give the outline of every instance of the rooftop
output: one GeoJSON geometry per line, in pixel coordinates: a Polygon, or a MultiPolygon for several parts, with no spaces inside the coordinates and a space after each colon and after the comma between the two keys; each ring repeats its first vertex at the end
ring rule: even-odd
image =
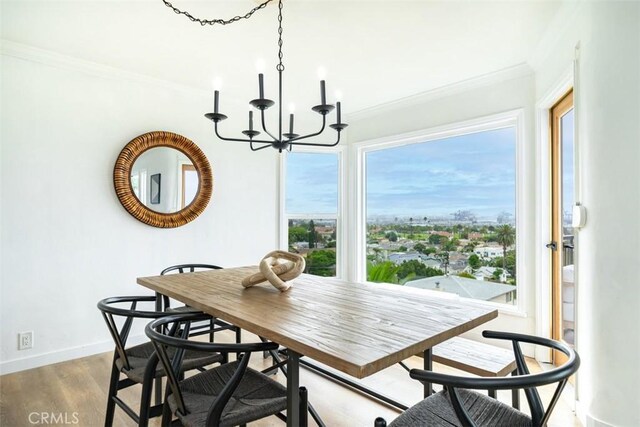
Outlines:
{"type": "Polygon", "coordinates": [[[461,297],[489,301],[495,298],[513,291],[516,289],[514,286],[486,281],[465,278],[457,276],[447,275],[445,276],[436,276],[410,281],[405,284],[406,286],[423,289],[436,290],[440,290],[446,292],[454,293],[461,297]]]}

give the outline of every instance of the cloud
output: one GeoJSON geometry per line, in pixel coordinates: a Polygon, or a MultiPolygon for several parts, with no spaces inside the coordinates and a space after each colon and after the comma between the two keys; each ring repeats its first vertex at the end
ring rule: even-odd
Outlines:
{"type": "MultiPolygon", "coordinates": [[[[515,214],[516,150],[515,127],[511,127],[369,152],[365,156],[367,189],[366,200],[367,215],[446,215],[457,210],[470,210],[480,217],[493,218],[503,211],[515,214]]],[[[337,213],[338,159],[336,153],[290,153],[287,158],[287,189],[286,204],[288,213],[337,213]]]]}

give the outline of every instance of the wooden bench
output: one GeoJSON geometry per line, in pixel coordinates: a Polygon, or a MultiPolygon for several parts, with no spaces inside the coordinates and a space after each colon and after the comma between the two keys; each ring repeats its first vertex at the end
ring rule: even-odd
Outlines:
{"type": "MultiPolygon", "coordinates": [[[[459,337],[455,337],[435,346],[432,353],[432,360],[438,363],[483,377],[499,377],[506,376],[510,374],[517,375],[517,368],[513,351],[501,348],[488,344],[459,337]]],[[[519,410],[519,390],[512,390],[512,406],[519,410]]],[[[496,398],[496,390],[489,390],[489,396],[496,398]]]]}

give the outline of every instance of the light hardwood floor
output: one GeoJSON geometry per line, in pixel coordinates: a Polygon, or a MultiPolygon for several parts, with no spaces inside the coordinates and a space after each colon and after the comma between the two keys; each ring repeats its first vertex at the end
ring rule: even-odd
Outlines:
{"type": "MultiPolygon", "coordinates": [[[[107,390],[112,357],[111,352],[6,375],[0,377],[0,427],[17,427],[34,425],[28,421],[31,413],[32,421],[39,419],[41,413],[66,414],[66,420],[70,425],[91,426],[103,425],[107,390]]],[[[384,416],[389,423],[399,412],[305,369],[301,369],[301,384],[308,388],[310,400],[322,417],[328,427],[371,427],[376,416],[384,416]]],[[[364,379],[362,382],[402,401],[413,404],[420,400],[422,387],[418,382],[411,380],[401,366],[395,366],[364,379]]],[[[571,408],[572,389],[568,389],[554,410],[549,426],[556,427],[581,426],[571,408]]],[[[136,409],[141,387],[135,386],[120,392],[121,396],[136,409]]],[[[127,427],[136,425],[117,407],[114,425],[127,427]]],[[[250,424],[254,426],[285,426],[278,418],[272,417],[250,424]]],[[[267,366],[268,362],[262,359],[261,355],[256,354],[252,357],[251,366],[258,369],[267,366]]],[[[462,374],[461,372],[434,363],[435,371],[462,374]]],[[[422,359],[415,357],[407,360],[409,367],[421,368],[422,359]]],[[[554,390],[547,387],[541,389],[541,396],[546,403],[554,390]]],[[[510,392],[500,392],[498,398],[510,404],[510,392]]],[[[535,361],[529,361],[530,369],[535,372],[541,369],[535,361]]],[[[255,337],[243,331],[243,341],[252,341],[255,337]]],[[[159,419],[153,419],[150,426],[160,426],[159,419]]],[[[223,335],[222,341],[231,342],[231,335],[223,335]]],[[[526,408],[526,399],[521,395],[522,406],[526,408]]],[[[277,377],[284,384],[285,378],[279,373],[277,377]]]]}

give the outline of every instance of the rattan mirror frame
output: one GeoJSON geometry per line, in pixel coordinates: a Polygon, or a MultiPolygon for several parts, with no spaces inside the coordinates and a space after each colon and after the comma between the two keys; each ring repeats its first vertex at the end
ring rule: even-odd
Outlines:
{"type": "Polygon", "coordinates": [[[113,175],[115,191],[123,207],[135,218],[144,223],[154,227],[163,228],[175,228],[186,224],[197,218],[204,210],[210,201],[213,190],[213,184],[212,169],[207,158],[197,145],[185,137],[174,133],[163,131],[154,131],[136,137],[123,148],[116,161],[113,175]],[[132,189],[130,178],[132,168],[137,158],[147,150],[159,147],[166,147],[173,148],[185,154],[192,162],[199,176],[199,185],[196,195],[191,203],[179,211],[172,213],[161,213],[153,211],[139,201],[132,189]]]}

